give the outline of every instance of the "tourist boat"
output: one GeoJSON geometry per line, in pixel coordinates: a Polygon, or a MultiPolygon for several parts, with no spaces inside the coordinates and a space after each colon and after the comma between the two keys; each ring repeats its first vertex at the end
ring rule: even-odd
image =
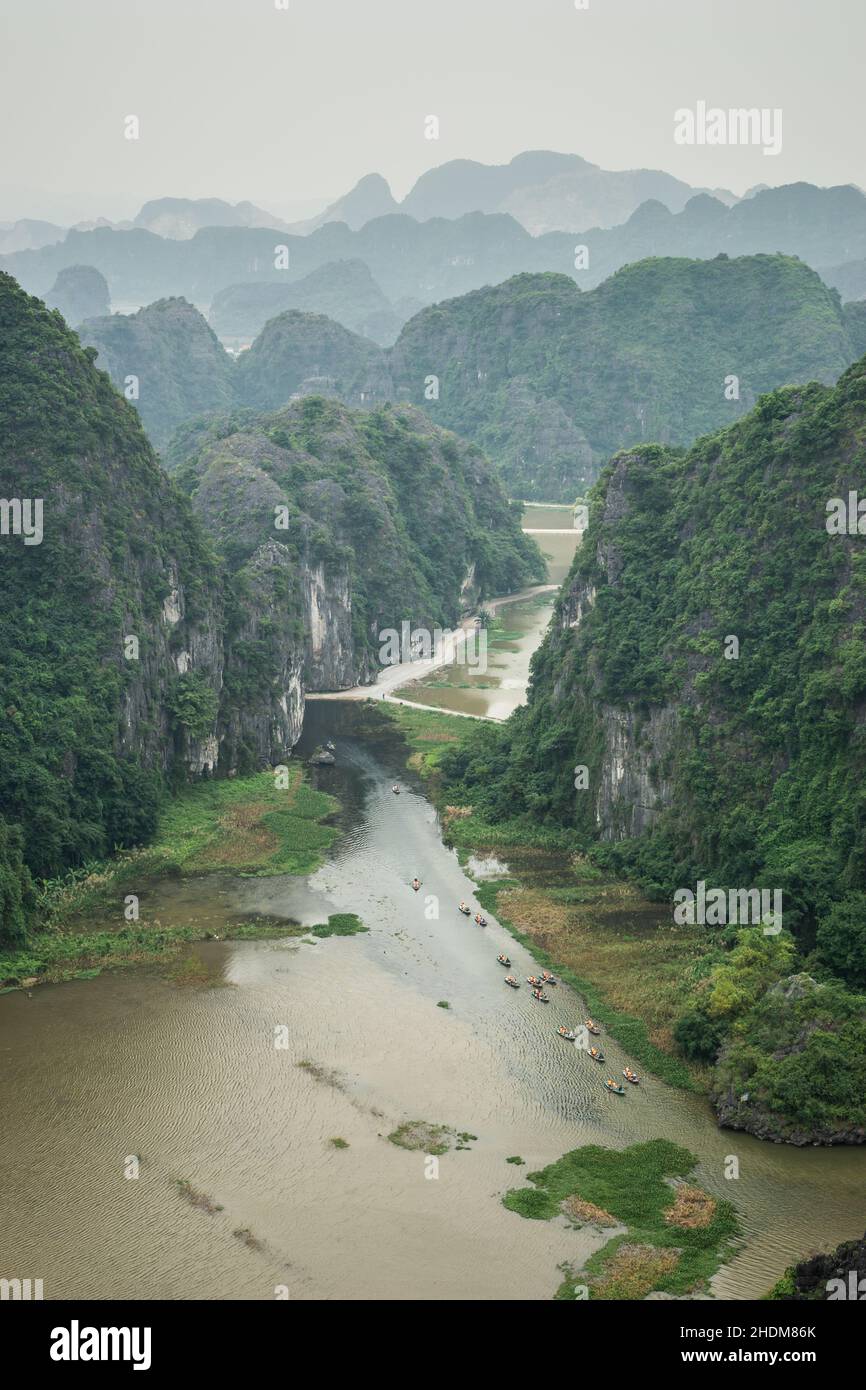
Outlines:
{"type": "Polygon", "coordinates": [[[634,1072],[627,1068],[623,1070],[623,1075],[626,1080],[635,1085],[639,1084],[640,1079],[637,1073],[634,1072]]]}
{"type": "Polygon", "coordinates": [[[604,1084],[606,1089],[611,1093],[622,1096],[625,1095],[625,1088],[611,1080],[607,1080],[604,1084]]]}
{"type": "Polygon", "coordinates": [[[557,985],[557,979],[548,971],[542,971],[542,979],[546,985],[557,985]]]}
{"type": "Polygon", "coordinates": [[[605,1059],[604,1054],[599,1047],[589,1048],[588,1055],[594,1060],[602,1063],[605,1059]]]}
{"type": "Polygon", "coordinates": [[[576,1034],[572,1031],[567,1029],[563,1026],[560,1026],[557,1031],[557,1035],[570,1042],[576,1041],[576,1034]]]}
{"type": "Polygon", "coordinates": [[[467,916],[471,916],[471,909],[467,906],[458,906],[458,911],[467,916]]]}
{"type": "Polygon", "coordinates": [[[511,963],[510,959],[505,955],[498,955],[497,958],[498,963],[505,967],[510,967],[511,963]]]}
{"type": "Polygon", "coordinates": [[[597,1035],[601,1035],[601,1029],[592,1019],[587,1019],[585,1025],[589,1034],[597,1035]]]}
{"type": "Polygon", "coordinates": [[[514,989],[519,989],[520,985],[518,981],[512,976],[506,976],[505,979],[505,983],[514,989]]]}
{"type": "Polygon", "coordinates": [[[527,982],[534,988],[541,988],[544,982],[539,977],[531,976],[526,978],[527,982]]]}
{"type": "Polygon", "coordinates": [[[549,1002],[549,996],[545,995],[540,989],[533,989],[533,996],[538,1002],[547,1003],[549,1002]]]}

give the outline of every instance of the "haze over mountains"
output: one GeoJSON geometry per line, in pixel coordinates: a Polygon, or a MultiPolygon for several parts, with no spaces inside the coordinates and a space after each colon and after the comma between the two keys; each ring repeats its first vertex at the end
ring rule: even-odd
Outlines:
{"type": "Polygon", "coordinates": [[[307,233],[328,222],[344,222],[355,231],[374,218],[401,211],[421,222],[438,217],[455,219],[474,211],[508,213],[534,235],[552,230],[573,230],[586,226],[606,227],[625,220],[644,200],[655,199],[677,213],[696,192],[711,192],[730,205],[738,200],[729,190],[699,190],[659,170],[606,171],[577,155],[532,150],[515,156],[507,165],[489,165],[471,160],[453,160],[422,174],[402,201],[395,200],[387,182],[379,173],[366,176],[348,193],[314,217],[292,228],[307,233]]]}
{"type": "Polygon", "coordinates": [[[139,408],[153,444],[165,448],[174,429],[198,415],[234,405],[270,411],[301,395],[325,395],[368,410],[389,401],[411,401],[438,423],[477,443],[497,466],[512,496],[570,502],[596,478],[604,461],[617,450],[646,440],[683,445],[747,412],[761,393],[794,380],[820,380],[830,385],[863,350],[864,318],[858,305],[845,307],[813,270],[795,258],[763,255],[730,259],[723,255],[708,261],[657,257],[628,267],[584,294],[565,274],[525,274],[423,310],[411,319],[389,351],[326,316],[289,309],[272,317],[234,365],[199,312],[183,299],[162,300],[134,315],[97,318],[82,325],[80,335],[121,390],[132,372],[140,389],[139,408]]]}
{"type": "MultiPolygon", "coordinates": [[[[0,264],[31,292],[45,296],[63,269],[90,265],[106,278],[114,307],[127,311],[165,297],[182,296],[213,316],[213,323],[227,343],[248,344],[270,316],[290,306],[323,313],[387,346],[403,325],[420,307],[498,283],[520,273],[555,272],[571,276],[582,289],[592,289],[624,265],[656,255],[709,259],[723,252],[731,256],[781,252],[801,258],[849,296],[866,291],[866,196],[850,185],[827,188],[797,184],[759,191],[731,206],[707,194],[695,194],[676,212],[655,198],[642,202],[623,223],[570,232],[550,231],[534,236],[508,211],[475,211],[418,221],[403,210],[372,218],[356,229],[344,222],[325,222],[303,236],[280,225],[248,225],[266,214],[250,206],[161,199],[135,220],[186,234],[182,238],[157,234],[145,225],[70,230],[62,241],[21,248],[0,257],[0,264]],[[234,225],[196,226],[199,218],[225,215],[234,225]]],[[[449,165],[431,173],[433,199],[439,177],[456,188],[439,202],[460,209],[460,182],[449,165]]]]}

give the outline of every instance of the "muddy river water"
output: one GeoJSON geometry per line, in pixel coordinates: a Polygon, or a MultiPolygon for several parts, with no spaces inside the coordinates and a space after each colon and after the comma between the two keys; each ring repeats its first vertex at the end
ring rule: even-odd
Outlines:
{"type": "MultiPolygon", "coordinates": [[[[337,743],[338,766],[313,775],[341,800],[338,837],[324,865],[308,879],[206,879],[162,883],[141,898],[145,917],[213,926],[258,912],[313,925],[337,910],[358,912],[370,933],[346,938],[206,943],[193,949],[210,984],[172,984],[154,971],[122,972],[0,997],[0,1073],[3,1077],[0,1149],[0,1275],[43,1279],[46,1298],[273,1299],[279,1289],[292,1299],[548,1299],[560,1281],[557,1265],[585,1259],[599,1239],[561,1223],[528,1221],[502,1207],[501,1193],[569,1149],[592,1141],[615,1147],[658,1136],[683,1144],[698,1156],[698,1181],[738,1205],[744,1245],[713,1283],[717,1296],[738,1300],[763,1294],[793,1258],[862,1233],[866,1222],[866,1153],[852,1149],[793,1149],[718,1130],[706,1101],[649,1077],[622,1099],[604,1093],[599,1068],[555,1033],[586,1015],[578,997],[560,985],[546,1007],[505,988],[496,953],[508,951],[519,979],[533,972],[531,956],[494,921],[479,929],[455,911],[461,897],[472,902],[473,884],[441,839],[436,812],[406,775],[399,746],[363,733],[363,708],[325,702],[310,706],[300,756],[329,736],[337,743]],[[398,1149],[386,1136],[406,1119],[444,1124],[478,1137],[440,1159],[437,1177],[422,1153],[398,1149]],[[175,1180],[184,1178],[222,1210],[208,1212],[183,1200],[175,1180]],[[724,1177],[730,1155],[739,1159],[739,1178],[724,1177]],[[126,1177],[132,1155],[141,1159],[138,1178],[126,1177]]],[[[614,1041],[604,1039],[613,1075],[630,1059],[614,1041]]]]}
{"type": "MultiPolygon", "coordinates": [[[[332,911],[356,910],[372,928],[367,935],[318,941],[210,942],[196,948],[214,987],[171,984],[150,971],[119,973],[0,997],[0,1063],[4,1080],[0,1225],[4,1274],[44,1279],[46,1297],[270,1299],[284,1285],[291,1298],[549,1299],[559,1283],[558,1265],[591,1252],[593,1238],[558,1224],[527,1221],[501,1206],[500,1194],[568,1149],[590,1141],[619,1146],[659,1135],[683,1144],[699,1156],[699,1180],[712,1193],[735,1200],[742,1216],[746,1243],[715,1281],[717,1295],[737,1299],[763,1293],[795,1255],[855,1235],[866,1225],[866,1154],[856,1150],[795,1149],[717,1130],[706,1102],[649,1078],[622,1099],[605,1094],[597,1066],[554,1034],[584,1015],[579,999],[559,985],[547,1007],[505,987],[495,954],[507,949],[519,977],[532,973],[532,958],[495,923],[478,929],[455,911],[474,886],[441,841],[436,815],[420,790],[405,780],[397,748],[351,731],[359,712],[348,705],[312,706],[305,746],[331,734],[338,746],[338,767],[316,774],[341,800],[340,837],[323,867],[308,879],[208,879],[159,885],[143,907],[163,920],[210,920],[215,928],[238,913],[265,912],[313,925],[332,911]],[[467,1148],[441,1157],[438,1178],[427,1177],[424,1155],[394,1147],[385,1136],[412,1118],[445,1124],[478,1136],[467,1148]],[[178,1196],[175,1179],[186,1179],[224,1209],[209,1215],[178,1196]],[[739,1158],[739,1179],[724,1178],[727,1155],[739,1158]],[[139,1178],[124,1177],[129,1154],[141,1159],[139,1178]],[[416,872],[424,882],[417,896],[408,884],[416,872]],[[405,790],[396,798],[389,788],[398,775],[405,790]],[[529,1168],[505,1163],[518,1154],[529,1168]]],[[[615,1042],[604,1040],[615,1075],[629,1058],[615,1042]]]]}

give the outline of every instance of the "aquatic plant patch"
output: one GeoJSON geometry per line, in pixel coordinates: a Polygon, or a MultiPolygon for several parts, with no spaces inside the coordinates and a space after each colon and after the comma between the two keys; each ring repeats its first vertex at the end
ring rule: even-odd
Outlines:
{"type": "Polygon", "coordinates": [[[556,1297],[578,1299],[586,1288],[590,1298],[642,1298],[652,1290],[682,1294],[701,1290],[732,1251],[740,1228],[734,1207],[728,1201],[717,1201],[700,1192],[710,1207],[697,1199],[698,1189],[688,1188],[680,1206],[672,1205],[671,1180],[687,1179],[698,1160],[691,1152],[668,1141],[657,1139],[615,1151],[594,1144],[570,1151],[544,1169],[527,1175],[527,1187],[510,1189],[502,1199],[505,1207],[527,1219],[546,1220],[594,1209],[626,1229],[588,1259],[583,1270],[569,1269],[556,1297]],[[681,1219],[675,1226],[669,1218],[673,1209],[681,1219]],[[693,1219],[700,1208],[701,1220],[693,1219]]]}

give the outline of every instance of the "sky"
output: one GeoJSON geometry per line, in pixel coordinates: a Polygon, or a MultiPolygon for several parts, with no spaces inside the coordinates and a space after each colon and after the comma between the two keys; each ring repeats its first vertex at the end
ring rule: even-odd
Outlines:
{"type": "Polygon", "coordinates": [[[510,0],[0,0],[0,220],[39,217],[65,224],[102,215],[113,220],[132,216],[146,199],[163,196],[249,199],[279,216],[306,217],[372,171],[385,175],[398,199],[427,168],[461,157],[501,164],[526,148],[577,153],[605,169],[661,168],[695,185],[744,191],[757,183],[866,183],[863,58],[866,47],[866,3],[852,0],[584,0],[510,0]],[[674,113],[703,101],[710,106],[781,109],[782,152],[766,157],[759,146],[676,144],[674,113]],[[139,140],[123,137],[128,115],[139,117],[139,140]],[[425,139],[425,118],[439,117],[439,140],[425,139]]]}

